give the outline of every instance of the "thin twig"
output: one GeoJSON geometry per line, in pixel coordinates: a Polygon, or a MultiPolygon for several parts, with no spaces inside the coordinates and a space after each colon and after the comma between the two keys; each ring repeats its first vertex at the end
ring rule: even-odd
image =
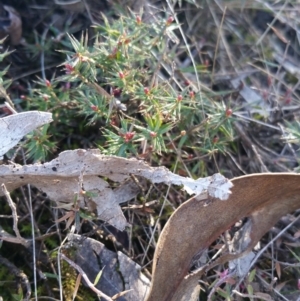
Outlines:
{"type": "Polygon", "coordinates": [[[4,103],[7,108],[14,114],[17,114],[18,113],[11,104],[7,101],[4,102],[6,103],[4,103]]]}
{"type": "Polygon", "coordinates": [[[254,153],[260,165],[261,171],[262,172],[267,172],[265,173],[269,172],[269,171],[266,166],[262,160],[260,155],[257,150],[255,145],[253,143],[251,146],[254,153]]]}
{"type": "Polygon", "coordinates": [[[68,258],[62,253],[60,253],[60,257],[66,261],[74,268],[79,272],[86,282],[90,289],[94,291],[97,295],[109,301],[113,301],[114,300],[96,288],[91,282],[88,278],[86,274],[82,269],[81,267],[76,264],[71,260],[68,258]]]}
{"type": "Polygon", "coordinates": [[[22,244],[23,244],[28,241],[25,240],[27,239],[22,238],[22,237],[20,234],[18,227],[18,217],[16,209],[16,207],[10,196],[9,192],[8,192],[4,183],[2,183],[1,186],[1,188],[4,194],[11,209],[13,218],[13,229],[16,235],[17,239],[19,239],[22,244]]]}
{"type": "Polygon", "coordinates": [[[268,301],[270,300],[270,296],[266,294],[266,297],[265,297],[260,294],[261,295],[245,294],[238,292],[240,291],[234,290],[233,289],[233,293],[235,293],[235,294],[244,298],[257,299],[265,300],[268,301]]]}
{"type": "Polygon", "coordinates": [[[14,274],[14,276],[20,279],[22,283],[26,288],[27,291],[23,300],[28,301],[30,298],[32,292],[31,290],[30,283],[27,276],[22,270],[18,269],[15,265],[5,258],[0,255],[0,266],[6,266],[6,267],[10,272],[10,273],[14,274]]]}
{"type": "MultiPolygon", "coordinates": [[[[37,269],[36,254],[36,250],[35,231],[35,224],[33,210],[32,202],[31,185],[29,184],[27,184],[28,194],[28,198],[27,207],[29,211],[31,226],[32,243],[33,265],[34,294],[34,300],[37,301],[38,301],[38,296],[37,277],[37,269]]],[[[26,160],[24,151],[22,149],[22,155],[24,164],[26,164],[26,160]]]]}

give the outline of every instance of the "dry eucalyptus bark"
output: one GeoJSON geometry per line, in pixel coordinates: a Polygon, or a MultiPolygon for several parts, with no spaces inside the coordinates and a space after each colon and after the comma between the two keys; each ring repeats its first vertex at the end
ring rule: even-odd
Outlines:
{"type": "Polygon", "coordinates": [[[82,206],[88,205],[92,208],[97,209],[99,219],[106,221],[120,230],[123,230],[127,223],[119,204],[129,201],[139,193],[139,188],[131,178],[132,175],[142,177],[154,183],[161,183],[179,185],[190,194],[199,194],[205,191],[211,196],[226,200],[230,194],[231,182],[219,174],[216,174],[211,177],[194,179],[179,176],[171,172],[164,167],[151,167],[146,162],[132,158],[128,159],[115,156],[110,156],[102,155],[99,150],[85,150],[79,149],[72,151],[65,151],[59,154],[58,158],[46,163],[21,166],[16,164],[0,166],[0,181],[5,184],[8,191],[12,191],[22,185],[30,184],[45,192],[50,199],[65,207],[70,209],[74,204],[74,200],[78,200],[82,206]],[[103,179],[107,178],[119,184],[118,188],[111,187],[109,183],[103,179]],[[93,196],[86,201],[86,196],[80,192],[85,191],[91,192],[93,196]]]}

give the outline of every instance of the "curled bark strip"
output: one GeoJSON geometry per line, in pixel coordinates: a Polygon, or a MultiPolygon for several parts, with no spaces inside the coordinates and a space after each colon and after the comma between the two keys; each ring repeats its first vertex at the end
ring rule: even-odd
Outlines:
{"type": "Polygon", "coordinates": [[[26,184],[30,184],[45,192],[50,199],[58,203],[73,204],[75,196],[78,199],[79,203],[84,204],[84,195],[79,195],[79,176],[83,178],[80,189],[94,193],[90,201],[94,204],[97,209],[99,219],[106,221],[120,230],[123,230],[127,223],[119,204],[130,200],[136,196],[139,192],[139,188],[131,179],[131,175],[142,177],[149,180],[154,183],[163,183],[177,185],[182,185],[185,190],[190,194],[199,194],[206,191],[211,196],[226,200],[229,196],[232,183],[219,174],[207,178],[193,179],[176,175],[164,167],[152,167],[143,161],[135,159],[127,159],[119,157],[102,155],[99,150],[85,150],[80,149],[72,151],[66,151],[59,154],[58,158],[44,164],[24,165],[4,165],[0,166],[0,176],[9,191],[26,184]],[[103,178],[108,178],[113,181],[121,183],[118,188],[111,187],[103,178]]]}

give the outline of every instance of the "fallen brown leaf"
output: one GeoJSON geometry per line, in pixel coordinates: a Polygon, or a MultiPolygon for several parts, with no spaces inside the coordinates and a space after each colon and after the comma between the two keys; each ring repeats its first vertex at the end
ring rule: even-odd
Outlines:
{"type": "Polygon", "coordinates": [[[174,212],[162,232],[157,245],[153,262],[153,275],[150,292],[146,301],[174,301],[197,300],[199,293],[198,281],[203,273],[217,265],[240,257],[250,252],[264,234],[278,221],[281,216],[300,208],[300,175],[283,173],[269,174],[256,174],[241,177],[231,180],[234,185],[231,196],[224,202],[217,202],[213,200],[199,201],[194,197],[183,204],[174,212]],[[238,254],[225,254],[212,264],[203,267],[193,274],[188,274],[194,256],[205,251],[214,240],[236,222],[245,217],[249,217],[251,222],[250,240],[247,246],[238,254]]]}

